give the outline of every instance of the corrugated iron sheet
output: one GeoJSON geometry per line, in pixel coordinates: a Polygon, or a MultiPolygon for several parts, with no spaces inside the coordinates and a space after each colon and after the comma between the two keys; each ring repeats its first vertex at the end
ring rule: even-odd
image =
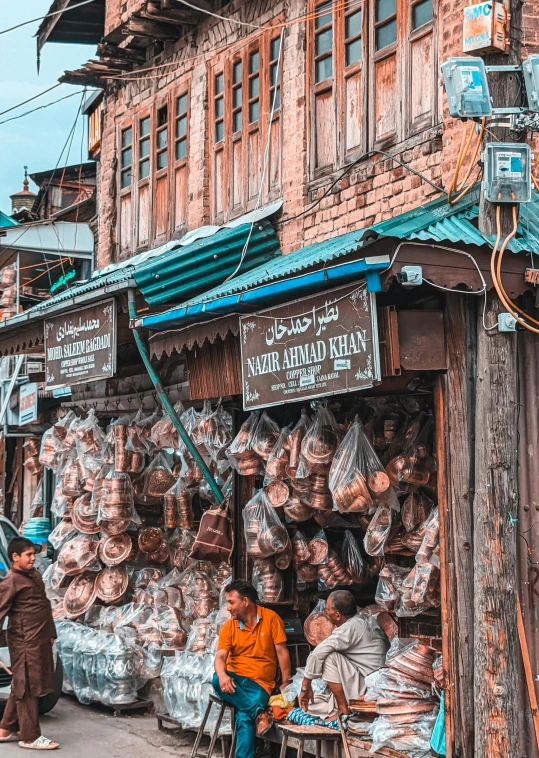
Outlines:
{"type": "Polygon", "coordinates": [[[229,277],[238,269],[247,271],[281,255],[279,242],[270,221],[262,220],[253,224],[247,224],[233,228],[223,228],[210,237],[196,241],[187,246],[169,251],[133,271],[133,276],[146,301],[152,306],[168,302],[181,302],[186,298],[204,291],[229,277]],[[248,247],[243,251],[248,240],[248,247]]]}
{"type": "MultiPolygon", "coordinates": [[[[539,493],[539,336],[527,331],[518,334],[519,399],[519,444],[518,448],[519,468],[519,511],[516,525],[519,568],[518,586],[520,594],[525,627],[537,697],[539,698],[539,493]]],[[[528,758],[539,758],[525,678],[523,672],[520,681],[520,706],[521,722],[519,731],[523,737],[519,754],[528,758]]]]}

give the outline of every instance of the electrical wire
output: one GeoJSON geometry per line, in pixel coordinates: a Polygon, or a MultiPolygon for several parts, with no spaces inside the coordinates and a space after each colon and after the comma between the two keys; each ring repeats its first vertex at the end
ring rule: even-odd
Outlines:
{"type": "Polygon", "coordinates": [[[49,103],[42,105],[18,115],[9,118],[4,120],[5,121],[0,121],[0,125],[19,119],[43,109],[47,108],[52,105],[54,105],[64,100],[80,94],[80,90],[69,94],[63,97],[49,103]]]}
{"type": "Polygon", "coordinates": [[[46,19],[47,18],[62,14],[62,13],[73,10],[79,7],[95,2],[95,0],[84,0],[78,4],[69,6],[60,10],[49,13],[43,16],[34,18],[24,22],[18,24],[14,26],[0,31],[0,35],[2,35],[15,30],[29,24],[46,19]]]}
{"type": "Polygon", "coordinates": [[[226,21],[230,22],[235,23],[241,26],[246,27],[257,29],[261,29],[265,27],[258,25],[247,22],[244,22],[237,19],[220,15],[202,7],[190,3],[186,0],[176,0],[186,6],[196,11],[220,20],[226,21]]]}
{"type": "Polygon", "coordinates": [[[482,117],[481,124],[479,133],[476,139],[471,158],[462,181],[459,184],[459,177],[463,162],[469,150],[471,142],[475,129],[475,124],[473,124],[466,139],[464,130],[456,167],[448,192],[448,202],[451,206],[455,204],[470,192],[477,181],[481,172],[481,168],[479,168],[478,174],[475,178],[469,185],[465,186],[476,163],[477,157],[482,141],[486,125],[486,117],[482,117]],[[457,197],[453,197],[453,193],[457,193],[457,197]]]}
{"type": "MultiPolygon", "coordinates": [[[[335,185],[349,173],[355,165],[369,157],[376,155],[381,155],[395,162],[406,170],[420,178],[439,192],[444,194],[448,194],[444,188],[436,184],[426,177],[420,172],[407,165],[394,156],[384,151],[375,149],[362,154],[348,165],[335,180],[331,183],[323,194],[309,206],[305,209],[297,214],[276,221],[275,224],[283,224],[301,217],[311,212],[321,201],[327,197],[335,185]]],[[[380,162],[376,161],[371,165],[375,165],[380,162]]]]}
{"type": "Polygon", "coordinates": [[[61,83],[57,83],[49,88],[26,100],[5,110],[0,112],[0,116],[4,115],[36,99],[61,86],[61,83]]]}

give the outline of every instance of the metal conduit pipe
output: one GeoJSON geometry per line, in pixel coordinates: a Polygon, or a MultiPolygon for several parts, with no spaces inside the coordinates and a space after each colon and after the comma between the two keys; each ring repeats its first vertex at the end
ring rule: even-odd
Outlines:
{"type": "MultiPolygon", "coordinates": [[[[198,451],[177,415],[160,380],[151,363],[148,351],[145,343],[137,328],[132,326],[135,342],[148,374],[157,393],[163,408],[169,416],[174,427],[201,471],[203,476],[220,504],[224,501],[224,497],[204,460],[198,451]]],[[[132,325],[137,317],[135,303],[135,291],[131,287],[128,291],[128,304],[130,321],[132,325]]]]}

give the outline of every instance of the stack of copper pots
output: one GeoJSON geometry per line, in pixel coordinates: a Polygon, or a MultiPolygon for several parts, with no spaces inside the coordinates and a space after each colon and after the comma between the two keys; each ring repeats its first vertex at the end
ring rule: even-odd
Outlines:
{"type": "Polygon", "coordinates": [[[80,470],[77,460],[75,458],[65,466],[62,475],[62,490],[64,495],[68,497],[77,497],[83,492],[83,482],[81,481],[80,470]]]}
{"type": "Polygon", "coordinates": [[[430,477],[430,472],[426,466],[424,461],[418,458],[414,459],[403,455],[399,455],[391,460],[386,467],[386,472],[392,484],[397,487],[403,484],[418,487],[428,484],[430,477]]]}
{"type": "Polygon", "coordinates": [[[351,512],[368,513],[372,507],[373,503],[365,478],[361,472],[356,469],[353,474],[352,478],[345,484],[344,483],[335,488],[333,492],[333,497],[338,509],[342,513],[351,512]]]}
{"type": "Polygon", "coordinates": [[[131,453],[126,450],[126,446],[128,438],[127,426],[122,424],[114,424],[112,428],[114,437],[114,463],[115,471],[119,473],[129,473],[131,466],[131,453]]]}
{"type": "Polygon", "coordinates": [[[329,587],[335,587],[338,585],[348,585],[353,584],[353,578],[344,566],[338,554],[334,551],[330,549],[329,553],[327,563],[318,566],[318,574],[320,579],[329,587]]]}
{"type": "Polygon", "coordinates": [[[306,462],[309,469],[312,473],[327,473],[339,443],[337,431],[328,425],[323,426],[319,435],[307,435],[304,440],[301,447],[301,453],[306,462]]]}
{"type": "Polygon", "coordinates": [[[276,567],[274,558],[266,558],[255,561],[253,572],[253,583],[261,600],[268,603],[277,603],[284,601],[284,583],[282,574],[276,567]]]}
{"type": "Polygon", "coordinates": [[[110,472],[102,481],[100,489],[100,515],[102,520],[107,521],[116,521],[131,518],[132,514],[133,494],[131,481],[128,475],[114,472],[110,472]]]}
{"type": "Polygon", "coordinates": [[[46,433],[43,437],[39,460],[42,465],[47,467],[54,468],[57,466],[59,453],[57,438],[52,434],[46,433]]]}
{"type": "Polygon", "coordinates": [[[310,504],[313,509],[320,511],[330,510],[332,507],[332,497],[329,490],[327,473],[313,473],[310,478],[310,504]]]}

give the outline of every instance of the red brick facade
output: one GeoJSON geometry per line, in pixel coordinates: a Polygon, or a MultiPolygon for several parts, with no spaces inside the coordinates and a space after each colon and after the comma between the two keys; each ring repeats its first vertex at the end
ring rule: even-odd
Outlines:
{"type": "MultiPolygon", "coordinates": [[[[106,90],[101,153],[98,267],[155,246],[205,224],[221,223],[254,207],[268,133],[271,52],[259,30],[206,17],[191,33],[177,42],[166,42],[162,52],[141,66],[153,67],[140,82],[113,81],[106,90]],[[216,156],[218,109],[223,108],[225,126],[234,116],[234,76],[240,83],[240,68],[233,68],[242,55],[242,42],[251,46],[243,56],[244,145],[229,140],[227,161],[216,156]],[[159,119],[168,118],[168,166],[160,171],[153,164],[148,179],[139,182],[140,119],[150,115],[150,150],[152,164],[157,160],[156,131],[159,119]],[[119,187],[121,130],[131,126],[133,183],[123,190],[119,187]],[[176,162],[176,130],[185,131],[186,121],[176,125],[179,92],[189,91],[187,159],[176,162]],[[258,90],[260,116],[256,133],[248,128],[246,110],[258,90]],[[217,74],[222,70],[228,99],[219,104],[217,74]],[[223,189],[229,208],[216,212],[216,193],[223,189]],[[259,82],[251,86],[245,67],[259,66],[259,82]],[[249,50],[260,52],[255,62],[249,50]]],[[[446,57],[461,54],[461,10],[468,0],[433,0],[433,19],[427,44],[413,42],[413,23],[396,55],[409,56],[404,63],[396,60],[400,78],[388,88],[386,97],[396,110],[391,116],[398,122],[404,112],[425,110],[424,91],[432,83],[432,109],[416,121],[424,126],[409,136],[404,128],[395,128],[401,137],[376,139],[380,125],[373,116],[378,107],[387,108],[383,101],[384,79],[393,64],[390,59],[377,61],[374,23],[363,13],[363,59],[348,68],[362,83],[364,98],[350,117],[350,97],[340,80],[340,51],[334,50],[334,99],[328,101],[321,86],[314,81],[315,20],[299,21],[286,26],[280,76],[280,106],[272,129],[263,203],[279,197],[284,201],[283,218],[305,214],[278,227],[283,252],[378,222],[418,206],[438,196],[434,188],[388,158],[378,155],[359,161],[308,214],[304,212],[350,164],[340,159],[318,172],[315,151],[332,150],[326,146],[316,147],[313,125],[318,116],[324,140],[341,145],[344,125],[337,112],[340,106],[348,130],[355,130],[350,118],[360,118],[363,130],[347,161],[379,146],[436,184],[448,184],[460,139],[460,123],[448,118],[438,67],[446,57]],[[425,69],[412,49],[414,45],[425,58],[425,69]]],[[[259,0],[230,3],[221,13],[241,20],[246,24],[274,26],[273,37],[281,33],[277,22],[298,19],[316,7],[312,0],[259,0]]],[[[140,0],[107,0],[106,33],[112,31],[140,0]]],[[[397,26],[401,27],[413,3],[397,0],[397,26]]],[[[376,0],[364,0],[372,20],[376,0]]],[[[526,16],[525,29],[535,28],[531,17],[526,16]]],[[[355,7],[341,3],[345,14],[355,7]]]]}

